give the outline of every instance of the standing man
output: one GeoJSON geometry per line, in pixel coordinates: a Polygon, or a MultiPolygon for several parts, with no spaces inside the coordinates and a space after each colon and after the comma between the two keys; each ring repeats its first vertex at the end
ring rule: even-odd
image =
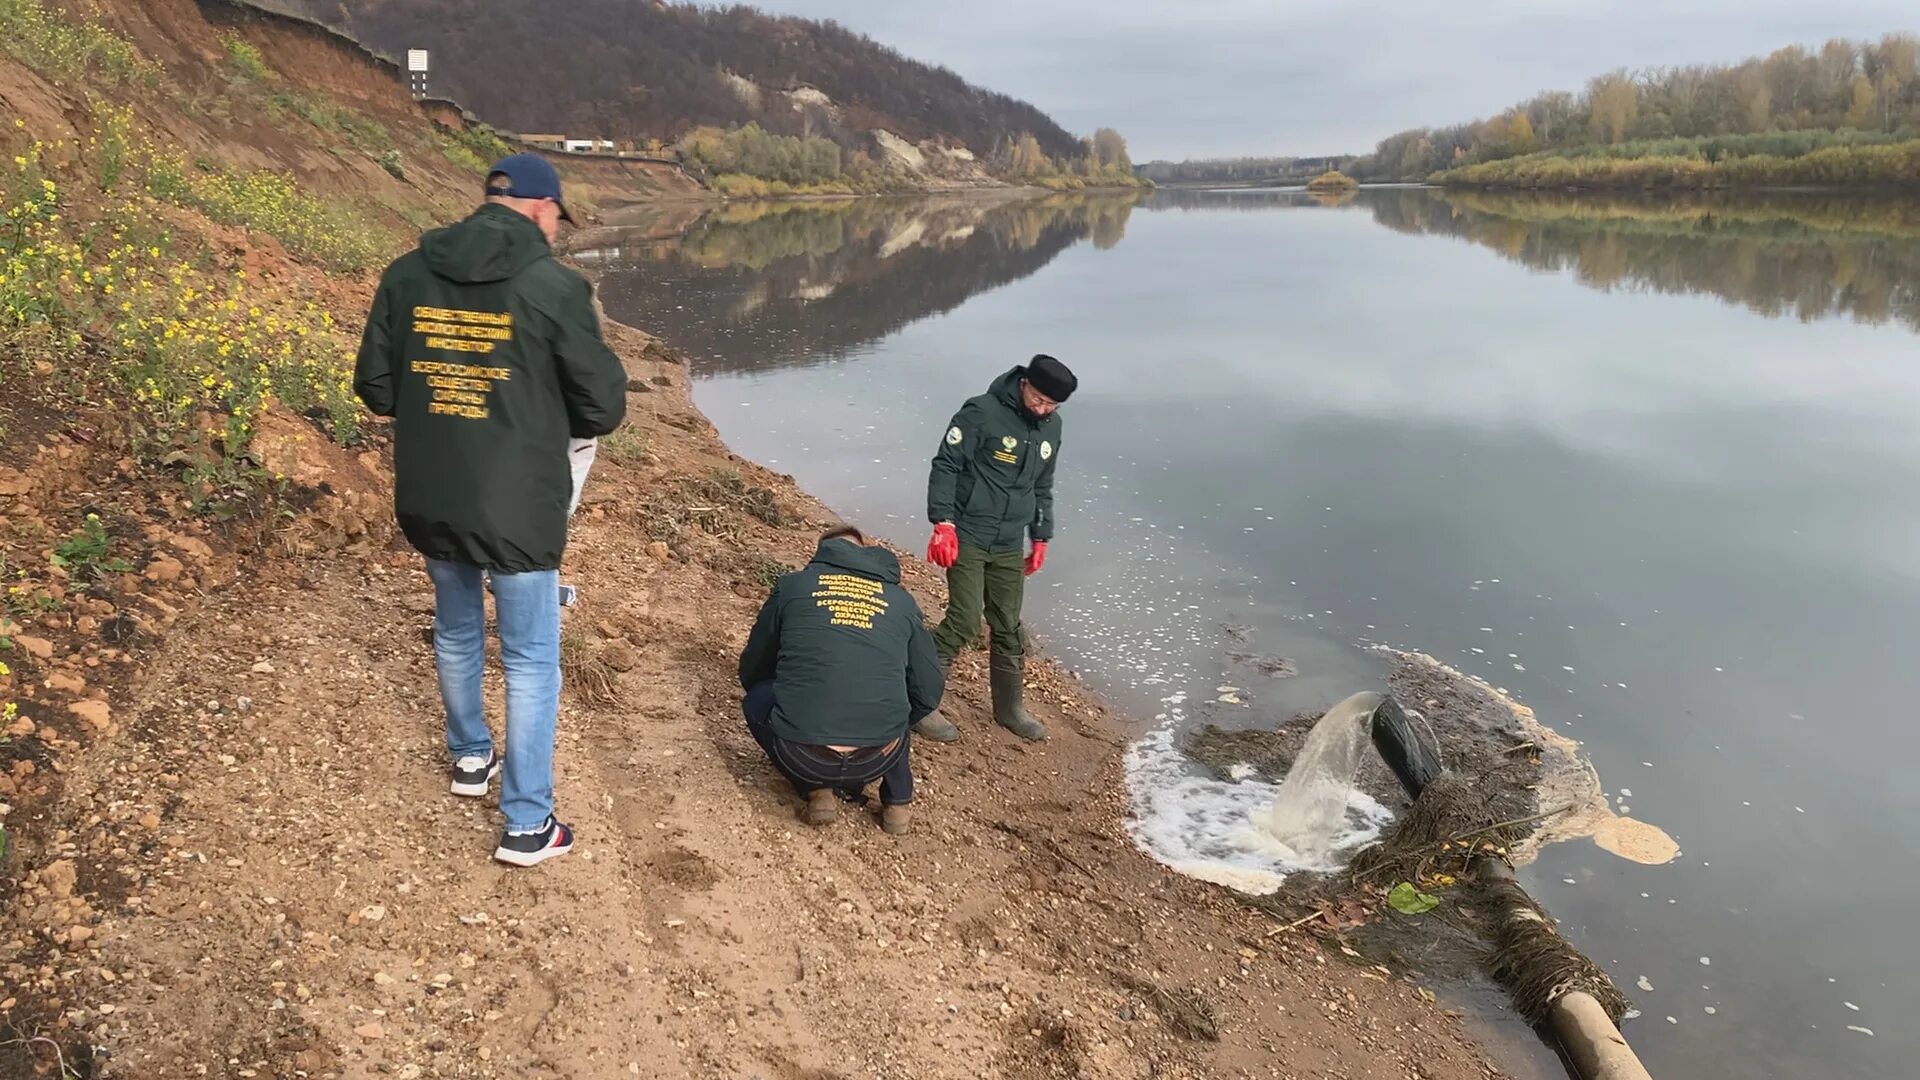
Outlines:
{"type": "Polygon", "coordinates": [[[486,202],[464,222],[426,234],[417,250],[392,263],[380,281],[358,356],[355,390],[373,413],[394,417],[395,513],[405,536],[425,557],[435,589],[435,657],[446,719],[454,795],[481,798],[502,767],[484,712],[485,579],[491,578],[506,681],[506,738],[500,806],[506,825],[493,857],[512,865],[531,866],[571,850],[574,833],[554,817],[552,765],[561,680],[558,574],[574,487],[568,440],[596,438],[616,430],[625,415],[626,372],[602,338],[586,281],[553,259],[551,245],[567,215],[556,170],[538,155],[520,154],[498,161],[486,179],[486,202]]]}
{"type": "MultiPolygon", "coordinates": [[[[1054,529],[1053,482],[1063,427],[1057,409],[1077,388],[1077,377],[1057,359],[1043,354],[999,377],[985,394],[970,399],[953,418],[931,466],[927,512],[934,529],[926,557],[947,571],[950,599],[945,619],[933,635],[944,664],[978,636],[983,612],[990,631],[991,694],[995,722],[1025,739],[1044,740],[1047,730],[1023,708],[1024,637],[1021,624],[1024,578],[1041,570],[1054,529]]],[[[914,726],[917,733],[936,742],[957,740],[959,731],[937,711],[914,726]]]]}

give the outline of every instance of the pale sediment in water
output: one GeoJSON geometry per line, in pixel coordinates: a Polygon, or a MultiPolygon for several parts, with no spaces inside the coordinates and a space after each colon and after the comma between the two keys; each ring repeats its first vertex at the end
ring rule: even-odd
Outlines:
{"type": "Polygon", "coordinates": [[[1678,856],[1679,848],[1669,835],[1657,827],[1633,818],[1616,816],[1600,824],[1592,836],[1595,844],[1604,850],[1621,858],[1646,865],[1658,865],[1670,862],[1678,856]]]}
{"type": "MultiPolygon", "coordinates": [[[[1532,710],[1476,676],[1463,673],[1426,654],[1381,647],[1380,651],[1395,658],[1407,670],[1442,679],[1500,706],[1510,714],[1518,729],[1539,748],[1540,770],[1534,782],[1540,812],[1550,812],[1510,854],[1515,866],[1530,862],[1542,847],[1558,842],[1591,837],[1599,847],[1617,856],[1650,865],[1668,862],[1679,855],[1678,845],[1656,825],[1618,815],[1609,803],[1596,770],[1580,752],[1579,743],[1541,722],[1532,710]]],[[[1448,719],[1442,715],[1433,719],[1444,725],[1448,719]]],[[[1421,703],[1402,702],[1412,708],[1421,703]]]]}

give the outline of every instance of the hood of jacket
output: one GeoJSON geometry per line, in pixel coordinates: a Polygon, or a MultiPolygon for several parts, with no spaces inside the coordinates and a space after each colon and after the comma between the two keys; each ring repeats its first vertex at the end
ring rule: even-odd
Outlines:
{"type": "Polygon", "coordinates": [[[811,562],[830,566],[889,584],[900,584],[900,570],[898,558],[884,548],[860,545],[849,539],[835,538],[820,542],[811,562]]]}
{"type": "Polygon", "coordinates": [[[1000,376],[991,384],[988,393],[1013,410],[1015,414],[1031,424],[1038,424],[1042,418],[1033,416],[1026,408],[1019,387],[1026,374],[1026,366],[1017,366],[1000,376]]]}
{"type": "Polygon", "coordinates": [[[454,225],[427,233],[421,240],[421,251],[431,271],[445,279],[465,285],[509,280],[532,263],[551,256],[551,250],[538,225],[522,215],[498,204],[486,204],[466,219],[454,225]]]}

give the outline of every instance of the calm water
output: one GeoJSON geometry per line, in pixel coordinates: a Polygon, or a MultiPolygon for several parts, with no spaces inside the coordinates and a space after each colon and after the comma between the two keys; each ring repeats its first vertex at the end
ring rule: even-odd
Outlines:
{"type": "Polygon", "coordinates": [[[1920,988],[1913,921],[1920,884],[1920,728],[1912,714],[1920,686],[1920,492],[1920,205],[1811,198],[1688,204],[1443,196],[1408,190],[1371,192],[1334,207],[1291,193],[1164,192],[1142,206],[1116,199],[730,208],[677,238],[597,251],[609,311],[660,331],[697,357],[698,400],[738,451],[783,470],[855,520],[913,548],[923,543],[926,464],[954,407],[1027,354],[1048,350],[1076,367],[1084,387],[1066,409],[1057,543],[1030,594],[1031,621],[1051,648],[1139,716],[1167,716],[1169,698],[1211,702],[1222,683],[1247,687],[1252,722],[1270,722],[1380,684],[1370,642],[1417,648],[1494,681],[1584,745],[1618,803],[1674,834],[1685,854],[1670,866],[1638,867],[1578,841],[1551,849],[1524,876],[1573,939],[1610,970],[1645,1012],[1628,1033],[1658,1077],[1886,1077],[1914,1075],[1920,988]],[[1299,678],[1253,682],[1232,656],[1249,649],[1296,660],[1299,678]]]}

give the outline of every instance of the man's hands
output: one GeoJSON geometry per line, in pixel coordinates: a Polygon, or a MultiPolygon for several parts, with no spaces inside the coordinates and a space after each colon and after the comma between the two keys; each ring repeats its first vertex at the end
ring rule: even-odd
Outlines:
{"type": "Polygon", "coordinates": [[[1045,561],[1048,541],[1032,541],[1030,552],[1025,563],[1024,572],[1026,576],[1031,576],[1040,570],[1043,566],[1045,561]]]}
{"type": "Polygon", "coordinates": [[[951,568],[957,559],[959,551],[959,543],[956,528],[951,522],[943,522],[936,525],[928,545],[926,557],[929,562],[943,569],[951,568]]]}
{"type": "MultiPolygon", "coordinates": [[[[951,568],[958,558],[959,544],[956,528],[952,523],[944,522],[935,526],[927,548],[926,557],[930,563],[943,569],[951,568]]],[[[1024,574],[1029,577],[1042,569],[1046,559],[1048,541],[1033,541],[1024,564],[1024,574]]]]}

